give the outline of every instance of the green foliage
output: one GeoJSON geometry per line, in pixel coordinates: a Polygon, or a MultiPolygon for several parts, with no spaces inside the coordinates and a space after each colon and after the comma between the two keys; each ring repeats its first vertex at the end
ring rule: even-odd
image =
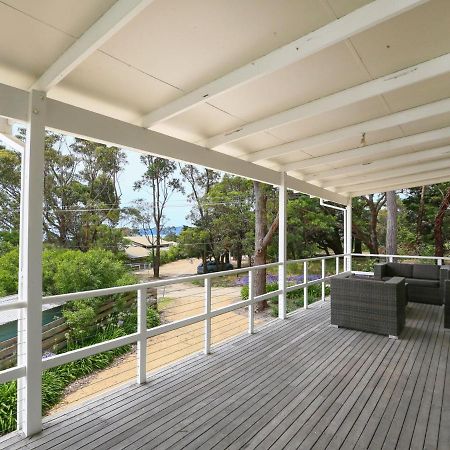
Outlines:
{"type": "MultiPolygon", "coordinates": [[[[303,288],[293,291],[287,293],[287,312],[291,312],[302,307],[303,307],[303,288]]],[[[322,289],[320,284],[316,284],[308,287],[308,305],[321,299],[322,289]]],[[[278,315],[278,296],[275,296],[269,299],[269,304],[272,316],[277,317],[278,315]]],[[[249,290],[248,284],[241,287],[241,300],[248,300],[249,290]]],[[[273,292],[278,290],[278,282],[266,283],[266,292],[273,292]]],[[[326,286],[325,292],[326,296],[330,294],[330,290],[329,286],[326,286]]]]}
{"type": "Polygon", "coordinates": [[[0,231],[0,257],[5,254],[19,246],[19,232],[15,230],[11,231],[0,231]]]}
{"type": "Polygon", "coordinates": [[[19,252],[19,248],[15,248],[6,253],[0,257],[0,297],[17,293],[18,283],[19,252]]]}
{"type": "Polygon", "coordinates": [[[19,226],[20,214],[20,194],[21,172],[21,157],[19,153],[15,151],[5,149],[0,146],[0,231],[4,231],[17,230],[19,226]]]}

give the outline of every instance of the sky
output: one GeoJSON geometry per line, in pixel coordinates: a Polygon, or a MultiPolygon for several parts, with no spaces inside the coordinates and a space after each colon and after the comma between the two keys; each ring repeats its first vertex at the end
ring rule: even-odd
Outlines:
{"type": "MultiPolygon", "coordinates": [[[[141,198],[145,200],[150,200],[150,190],[134,191],[133,188],[134,183],[139,180],[145,170],[145,166],[140,161],[140,154],[134,151],[123,149],[127,157],[128,163],[120,176],[119,182],[122,192],[122,196],[121,200],[122,206],[128,206],[134,200],[141,198]],[[144,198],[146,194],[149,198],[144,198]]],[[[165,213],[167,226],[181,226],[190,224],[186,218],[192,206],[187,203],[186,197],[181,193],[175,191],[170,198],[165,213]]]]}

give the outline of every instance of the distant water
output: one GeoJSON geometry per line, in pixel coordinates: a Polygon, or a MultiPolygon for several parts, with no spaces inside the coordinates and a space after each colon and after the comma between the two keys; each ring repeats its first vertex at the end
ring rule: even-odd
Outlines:
{"type": "MultiPolygon", "coordinates": [[[[174,234],[178,236],[181,232],[183,230],[184,226],[176,226],[172,227],[168,227],[162,230],[162,237],[164,237],[169,234],[174,234]]],[[[148,235],[154,234],[156,233],[156,229],[149,230],[145,230],[141,229],[140,231],[139,229],[139,235],[143,236],[148,235]]]]}

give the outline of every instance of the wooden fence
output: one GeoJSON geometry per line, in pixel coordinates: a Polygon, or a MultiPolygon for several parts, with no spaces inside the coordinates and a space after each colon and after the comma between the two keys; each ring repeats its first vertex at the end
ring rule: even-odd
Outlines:
{"type": "MultiPolygon", "coordinates": [[[[50,322],[42,327],[42,351],[45,352],[57,353],[67,346],[67,334],[70,328],[63,317],[50,322]]],[[[17,356],[17,336],[13,338],[0,342],[0,371],[15,365],[17,356]]],[[[116,302],[109,298],[103,305],[99,307],[98,312],[97,323],[101,323],[113,312],[116,302]]],[[[136,305],[136,292],[132,292],[124,294],[125,308],[136,305]]],[[[147,300],[150,306],[152,304],[156,306],[156,289],[149,291],[147,300]]]]}

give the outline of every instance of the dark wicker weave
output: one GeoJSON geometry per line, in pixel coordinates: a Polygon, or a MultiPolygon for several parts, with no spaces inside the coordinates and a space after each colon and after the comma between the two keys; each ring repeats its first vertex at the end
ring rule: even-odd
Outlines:
{"type": "Polygon", "coordinates": [[[446,280],[444,284],[444,328],[450,328],[450,280],[446,280]]]}
{"type": "Polygon", "coordinates": [[[344,274],[336,276],[331,279],[331,324],[341,327],[349,328],[391,336],[399,336],[405,324],[405,304],[406,295],[404,278],[394,277],[385,282],[376,280],[358,278],[344,274]]]}
{"type": "Polygon", "coordinates": [[[407,301],[439,305],[443,305],[444,291],[444,281],[450,279],[450,266],[441,266],[426,264],[389,263],[375,264],[374,273],[375,279],[387,281],[390,277],[405,277],[407,301]]]}

